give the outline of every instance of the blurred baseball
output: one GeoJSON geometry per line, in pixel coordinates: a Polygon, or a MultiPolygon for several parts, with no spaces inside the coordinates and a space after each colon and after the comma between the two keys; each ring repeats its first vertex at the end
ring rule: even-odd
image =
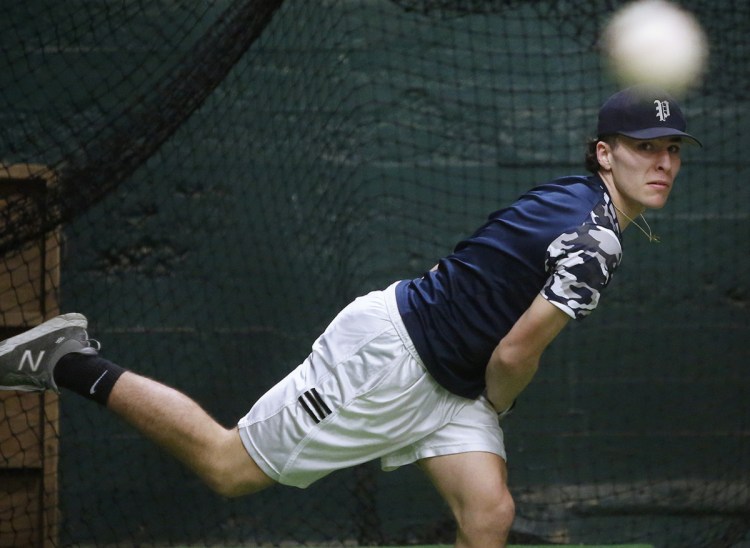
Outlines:
{"type": "Polygon", "coordinates": [[[615,12],[605,26],[602,38],[603,51],[616,79],[625,86],[644,83],[658,86],[673,94],[680,95],[699,84],[705,71],[708,58],[708,41],[705,33],[697,19],[689,12],[666,0],[636,0],[615,12]]]}

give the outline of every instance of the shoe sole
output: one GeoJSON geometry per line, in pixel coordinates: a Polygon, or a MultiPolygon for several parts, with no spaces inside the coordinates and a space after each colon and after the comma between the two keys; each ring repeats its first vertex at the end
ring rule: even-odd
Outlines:
{"type": "Polygon", "coordinates": [[[17,346],[39,338],[52,332],[69,327],[79,327],[85,330],[88,322],[84,315],[77,313],[70,313],[58,316],[31,329],[25,332],[4,341],[0,342],[0,357],[14,350],[17,346]]]}
{"type": "MultiPolygon", "coordinates": [[[[6,356],[12,360],[11,354],[28,343],[41,339],[55,333],[65,333],[69,334],[73,331],[81,330],[85,332],[88,323],[86,318],[80,313],[69,313],[54,318],[27,331],[4,341],[0,342],[0,361],[6,356]]],[[[48,388],[58,391],[52,376],[52,370],[58,358],[49,366],[39,370],[39,374],[20,374],[8,369],[4,374],[6,383],[14,383],[0,385],[0,390],[39,391],[48,388]]],[[[58,347],[52,350],[51,356],[63,349],[58,347]]],[[[69,343],[65,342],[61,347],[65,347],[69,343]]],[[[67,352],[63,350],[63,354],[59,354],[59,358],[67,352]]]]}

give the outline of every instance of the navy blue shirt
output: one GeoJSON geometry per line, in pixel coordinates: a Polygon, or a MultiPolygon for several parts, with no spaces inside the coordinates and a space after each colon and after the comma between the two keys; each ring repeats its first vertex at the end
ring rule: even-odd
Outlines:
{"type": "Polygon", "coordinates": [[[485,388],[485,369],[495,347],[540,292],[550,302],[575,319],[583,318],[597,306],[601,290],[608,284],[621,259],[621,236],[612,202],[604,184],[598,176],[572,176],[555,180],[530,190],[509,207],[494,212],[472,236],[459,243],[452,254],[440,260],[436,268],[418,279],[401,281],[396,288],[398,308],[408,332],[427,370],[443,387],[463,397],[477,398],[485,388]]]}

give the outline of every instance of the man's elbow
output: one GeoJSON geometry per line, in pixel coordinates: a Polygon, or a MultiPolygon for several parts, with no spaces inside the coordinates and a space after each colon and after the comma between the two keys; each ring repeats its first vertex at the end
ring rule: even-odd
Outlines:
{"type": "Polygon", "coordinates": [[[506,346],[501,344],[495,350],[489,367],[496,369],[496,372],[505,377],[525,378],[533,376],[538,369],[540,360],[539,354],[526,352],[521,349],[510,346],[506,346]]]}

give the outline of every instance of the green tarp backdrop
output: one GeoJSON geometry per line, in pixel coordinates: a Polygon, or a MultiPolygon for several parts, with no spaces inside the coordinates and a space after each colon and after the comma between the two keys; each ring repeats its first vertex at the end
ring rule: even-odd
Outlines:
{"type": "MultiPolygon", "coordinates": [[[[392,1],[380,0],[171,2],[34,0],[4,3],[0,26],[0,158],[5,163],[30,162],[49,165],[60,175],[51,220],[64,228],[61,308],[85,313],[108,358],[187,392],[227,426],[243,416],[255,399],[306,357],[316,336],[349,299],[398,279],[418,276],[486,217],[538,182],[583,171],[585,140],[593,136],[598,105],[617,88],[604,68],[597,45],[601,25],[619,3],[610,1],[392,1]]],[[[505,425],[512,488],[518,504],[514,538],[589,543],[643,542],[661,546],[729,546],[750,539],[750,373],[748,363],[750,328],[750,160],[748,156],[750,9],[745,1],[684,1],[703,20],[712,43],[711,66],[704,85],[683,99],[690,129],[706,146],[684,150],[684,167],[667,208],[647,215],[662,243],[652,245],[634,229],[625,233],[623,264],[592,317],[569,328],[546,354],[537,378],[505,425]]],[[[113,416],[64,392],[60,429],[61,545],[239,544],[322,541],[448,543],[453,538],[450,514],[415,467],[383,474],[376,463],[335,474],[304,491],[278,487],[246,499],[222,500],[113,416]]],[[[9,224],[0,242],[6,250],[48,226],[9,224]]]]}

